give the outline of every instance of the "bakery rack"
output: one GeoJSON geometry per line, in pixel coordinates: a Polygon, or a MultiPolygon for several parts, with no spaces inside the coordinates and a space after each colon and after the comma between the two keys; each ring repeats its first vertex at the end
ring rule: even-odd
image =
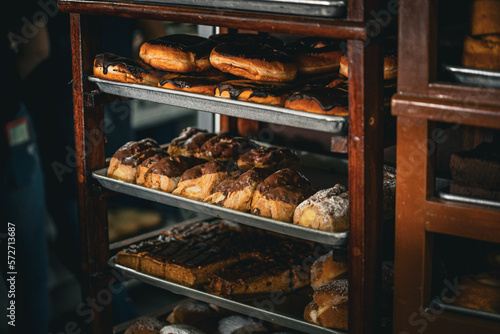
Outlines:
{"type": "Polygon", "coordinates": [[[433,263],[433,252],[439,240],[437,236],[451,236],[500,244],[500,207],[484,201],[464,200],[459,196],[440,195],[436,191],[435,151],[429,143],[433,141],[432,134],[437,122],[464,125],[489,129],[500,129],[500,90],[496,88],[475,86],[473,82],[462,84],[437,81],[437,53],[438,2],[400,0],[399,41],[398,92],[392,99],[392,114],[398,117],[398,133],[397,162],[398,166],[396,208],[395,278],[394,333],[420,333],[425,324],[425,333],[498,333],[500,329],[499,317],[491,313],[486,317],[483,312],[466,309],[442,302],[430,305],[435,297],[432,291],[433,263]],[[401,173],[402,167],[412,167],[405,173],[401,173]]]}
{"type": "MultiPolygon", "coordinates": [[[[350,115],[348,121],[348,187],[350,191],[349,268],[349,333],[372,333],[378,329],[380,321],[379,308],[373,305],[380,305],[381,250],[382,238],[382,189],[383,133],[382,50],[378,37],[368,32],[367,27],[383,28],[371,14],[381,8],[378,0],[346,0],[346,17],[298,16],[280,13],[259,12],[209,7],[172,4],[167,1],[150,2],[82,0],[59,0],[59,10],[70,13],[73,62],[73,90],[79,202],[79,212],[82,252],[82,265],[84,276],[82,290],[84,299],[95,297],[101,289],[106,289],[110,280],[108,261],[110,254],[108,241],[106,192],[92,176],[92,172],[105,168],[104,137],[102,126],[104,104],[114,100],[116,96],[104,93],[99,90],[95,82],[88,80],[92,72],[92,62],[95,55],[104,50],[100,40],[99,15],[105,15],[178,22],[225,27],[231,29],[246,29],[262,32],[348,39],[349,69],[349,95],[350,115]]],[[[112,333],[111,305],[107,305],[102,312],[97,313],[87,331],[96,333],[112,333]]],[[[227,130],[224,126],[231,123],[224,120],[222,130],[227,130]]],[[[309,120],[316,119],[314,115],[306,115],[309,120]]],[[[135,97],[130,93],[124,93],[125,97],[135,97]]],[[[250,127],[255,124],[242,122],[250,127]]],[[[284,120],[294,116],[283,116],[284,120]]]]}

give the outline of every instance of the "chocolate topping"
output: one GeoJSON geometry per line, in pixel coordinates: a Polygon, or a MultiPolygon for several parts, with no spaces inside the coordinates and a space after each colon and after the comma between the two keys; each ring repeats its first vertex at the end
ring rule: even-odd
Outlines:
{"type": "Polygon", "coordinates": [[[310,187],[310,181],[303,175],[299,172],[295,170],[288,168],[284,168],[272,174],[268,177],[256,187],[256,191],[263,193],[267,192],[269,189],[288,185],[292,185],[298,187],[310,187]]]}
{"type": "Polygon", "coordinates": [[[269,62],[294,63],[294,61],[288,54],[283,51],[265,45],[259,44],[234,44],[227,43],[223,44],[220,44],[215,47],[214,51],[223,56],[228,57],[235,57],[249,59],[256,59],[263,60],[269,62]]]}
{"type": "Polygon", "coordinates": [[[210,139],[203,144],[199,151],[198,156],[204,156],[215,159],[228,159],[235,158],[241,154],[243,154],[252,149],[258,147],[250,140],[245,138],[237,137],[236,138],[226,133],[222,133],[210,139]]]}
{"type": "Polygon", "coordinates": [[[176,156],[170,156],[163,158],[155,164],[148,170],[146,174],[153,174],[164,175],[170,177],[178,177],[182,175],[185,171],[192,167],[206,162],[206,160],[201,159],[193,157],[187,157],[178,155],[176,156]]]}
{"type": "Polygon", "coordinates": [[[272,47],[279,47],[283,46],[283,41],[279,38],[267,35],[258,34],[242,33],[234,34],[228,33],[230,34],[216,34],[209,36],[209,39],[217,43],[245,44],[261,44],[266,45],[272,47]]]}
{"type": "Polygon", "coordinates": [[[220,192],[227,196],[227,195],[237,191],[240,191],[249,186],[254,186],[262,181],[266,177],[270,174],[270,170],[263,168],[254,168],[242,173],[238,174],[228,178],[223,181],[214,188],[214,193],[220,192]]]}
{"type": "Polygon", "coordinates": [[[194,179],[200,177],[204,175],[218,173],[226,173],[230,174],[234,172],[239,170],[239,168],[235,161],[231,160],[228,161],[214,160],[201,165],[196,166],[187,170],[183,173],[180,181],[184,181],[194,179]]]}
{"type": "Polygon", "coordinates": [[[120,162],[140,152],[150,148],[159,148],[158,143],[154,140],[150,138],[147,138],[140,141],[132,141],[128,142],[117,150],[113,156],[116,159],[120,162]]]}
{"type": "Polygon", "coordinates": [[[122,165],[126,165],[134,167],[134,168],[140,165],[147,159],[158,154],[163,155],[167,153],[162,149],[153,147],[154,148],[148,148],[137,153],[137,154],[124,158],[121,162],[122,165]]]}
{"type": "Polygon", "coordinates": [[[331,110],[336,107],[348,107],[348,96],[347,92],[339,89],[333,88],[324,88],[317,88],[293,93],[289,98],[289,102],[299,99],[307,99],[316,101],[321,107],[325,111],[331,110]]]}
{"type": "Polygon", "coordinates": [[[167,152],[162,149],[152,149],[150,150],[155,150],[156,153],[153,155],[145,159],[141,164],[142,167],[150,167],[159,161],[163,158],[169,156],[167,152]]]}
{"type": "Polygon", "coordinates": [[[340,51],[340,41],[335,39],[331,39],[318,37],[304,37],[290,43],[286,45],[291,55],[310,55],[334,51],[340,51]]]}
{"type": "Polygon", "coordinates": [[[252,91],[249,97],[260,97],[264,98],[268,96],[278,97],[284,95],[291,94],[292,86],[282,83],[258,82],[250,80],[230,80],[222,83],[217,86],[220,92],[227,91],[230,95],[231,99],[237,100],[239,95],[245,91],[252,91]]]}
{"type": "Polygon", "coordinates": [[[295,152],[289,149],[282,149],[274,147],[260,147],[255,149],[251,150],[244,154],[239,157],[240,161],[249,163],[254,164],[271,165],[285,160],[299,160],[299,159],[295,152]]]}
{"type": "Polygon", "coordinates": [[[188,127],[184,129],[183,129],[179,136],[175,138],[171,141],[170,145],[176,146],[180,146],[187,140],[193,136],[200,133],[207,133],[207,131],[193,127],[188,127]]]}
{"type": "Polygon", "coordinates": [[[103,53],[96,56],[94,64],[95,67],[102,67],[104,76],[108,73],[108,67],[117,65],[121,64],[133,75],[140,78],[143,74],[147,73],[153,69],[150,66],[142,62],[135,60],[119,56],[115,54],[109,53],[103,53]]]}
{"type": "Polygon", "coordinates": [[[198,36],[179,34],[174,34],[157,38],[147,42],[151,45],[156,45],[176,48],[184,52],[189,52],[193,53],[196,59],[200,59],[208,56],[215,45],[215,43],[206,38],[198,36]]]}
{"type": "Polygon", "coordinates": [[[277,187],[271,189],[262,195],[269,200],[279,201],[290,204],[297,205],[309,197],[314,194],[314,189],[309,187],[300,187],[289,185],[285,186],[277,187]]]}
{"type": "Polygon", "coordinates": [[[219,83],[219,81],[215,79],[209,77],[197,76],[178,76],[172,78],[162,79],[158,82],[162,86],[169,83],[176,87],[181,88],[190,88],[195,87],[215,85],[219,83]]]}

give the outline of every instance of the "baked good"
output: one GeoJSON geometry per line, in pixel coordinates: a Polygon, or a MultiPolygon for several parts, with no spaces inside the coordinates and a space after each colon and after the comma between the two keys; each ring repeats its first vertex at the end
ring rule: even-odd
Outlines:
{"type": "Polygon", "coordinates": [[[188,300],[176,305],[170,314],[168,315],[167,320],[170,324],[186,324],[197,328],[205,332],[213,333],[217,327],[217,321],[219,317],[218,312],[209,304],[196,300],[188,300]]]}
{"type": "Polygon", "coordinates": [[[214,46],[213,42],[204,37],[181,34],[173,34],[151,40],[142,44],[140,48],[139,55],[142,60],[153,67],[161,70],[182,73],[206,71],[212,67],[210,63],[209,56],[211,51],[214,46]]]}
{"type": "Polygon", "coordinates": [[[115,258],[116,263],[135,270],[140,271],[141,269],[141,260],[145,255],[154,250],[158,247],[162,246],[162,243],[165,242],[165,239],[161,237],[145,241],[142,242],[137,245],[134,244],[118,252],[115,258]]]}
{"type": "Polygon", "coordinates": [[[286,100],[292,91],[292,86],[286,83],[272,82],[258,82],[251,80],[231,80],[220,83],[216,86],[214,96],[237,100],[271,105],[280,106],[284,106],[286,100]]]}
{"type": "Polygon", "coordinates": [[[261,168],[254,168],[245,172],[241,172],[226,179],[214,187],[213,193],[209,197],[207,201],[214,204],[222,206],[227,208],[245,212],[250,212],[251,205],[254,191],[257,185],[261,182],[271,173],[269,170],[261,168]]]}
{"type": "Polygon", "coordinates": [[[460,278],[459,285],[466,287],[460,290],[460,294],[457,294],[455,301],[453,303],[456,305],[483,311],[496,313],[500,313],[500,272],[498,269],[473,275],[466,275],[460,278]]]}
{"type": "Polygon", "coordinates": [[[347,261],[347,257],[345,253],[335,252],[333,250],[316,259],[316,261],[312,264],[311,269],[311,287],[316,290],[325,284],[338,279],[343,279],[347,278],[348,266],[347,261]]]}
{"type": "Polygon", "coordinates": [[[176,188],[173,192],[173,194],[201,201],[207,201],[216,186],[225,179],[240,171],[235,162],[231,160],[227,161],[213,160],[212,161],[196,166],[185,171],[182,175],[176,188]]]}
{"type": "Polygon", "coordinates": [[[315,113],[338,116],[349,116],[349,110],[348,93],[342,90],[335,88],[321,87],[323,88],[318,88],[308,89],[296,92],[295,92],[285,101],[285,107],[287,108],[315,113]]]}
{"type": "Polygon", "coordinates": [[[349,224],[349,203],[347,189],[343,186],[338,184],[333,187],[319,191],[298,205],[293,216],[293,223],[299,225],[331,232],[343,232],[348,230],[349,224]]]}
{"type": "Polygon", "coordinates": [[[175,189],[181,177],[185,171],[195,166],[206,162],[206,160],[201,159],[191,156],[187,157],[183,156],[168,156],[161,159],[149,168],[144,177],[144,183],[143,185],[149,188],[161,190],[170,193],[175,189]]]}
{"type": "Polygon", "coordinates": [[[276,187],[271,189],[264,193],[260,199],[255,203],[252,202],[252,208],[251,213],[257,215],[282,221],[292,223],[294,212],[297,206],[298,205],[314,193],[314,189],[309,187],[304,187],[288,185],[286,186],[276,187]]]}
{"type": "Polygon", "coordinates": [[[218,334],[247,334],[252,333],[257,334],[262,333],[268,333],[268,329],[259,322],[248,316],[238,315],[233,315],[228,317],[223,318],[219,321],[218,328],[218,334]]]}
{"type": "Polygon", "coordinates": [[[298,167],[299,158],[293,150],[285,148],[267,147],[258,147],[240,155],[237,161],[239,167],[244,171],[248,170],[255,167],[268,169],[274,171],[285,168],[293,168],[298,167]]]}
{"type": "Polygon", "coordinates": [[[130,141],[125,144],[116,151],[111,159],[107,172],[107,176],[109,177],[127,182],[135,182],[137,167],[147,158],[159,152],[155,151],[151,151],[150,149],[155,148],[155,149],[159,148],[158,142],[150,138],[147,138],[139,141],[130,141]]]}
{"type": "Polygon", "coordinates": [[[273,188],[278,187],[289,185],[300,187],[310,187],[311,185],[310,181],[301,173],[296,170],[289,168],[284,168],[275,172],[266,178],[260,183],[256,186],[252,200],[252,209],[262,196],[268,191],[273,188]]]}
{"type": "Polygon", "coordinates": [[[229,33],[225,34],[214,34],[208,37],[211,40],[218,44],[227,43],[242,45],[247,44],[261,44],[269,46],[274,48],[278,48],[283,46],[283,42],[280,38],[268,35],[269,34],[235,33],[229,33]]]}
{"type": "Polygon", "coordinates": [[[480,69],[498,71],[500,70],[500,34],[491,34],[493,35],[471,36],[466,36],[464,42],[464,48],[462,58],[462,66],[480,69]]]}
{"type": "Polygon", "coordinates": [[[216,135],[212,133],[209,133],[205,130],[199,129],[195,127],[187,127],[175,138],[171,141],[168,147],[167,152],[171,155],[183,155],[188,156],[192,155],[197,152],[205,142],[207,140],[216,135]]]}
{"type": "Polygon", "coordinates": [[[165,323],[153,317],[145,317],[147,316],[138,318],[134,321],[130,327],[128,327],[124,334],[159,334],[161,329],[165,326],[165,323]]]}
{"type": "Polygon", "coordinates": [[[342,51],[340,47],[340,41],[334,39],[315,37],[304,37],[287,44],[287,49],[297,64],[299,72],[303,74],[318,74],[327,72],[338,71],[340,64],[340,59],[342,55],[342,51]]]}
{"type": "Polygon", "coordinates": [[[304,309],[304,320],[311,323],[330,328],[346,330],[348,329],[348,283],[347,279],[340,279],[327,283],[316,290],[313,296],[313,301],[304,309]]]}
{"type": "Polygon", "coordinates": [[[209,139],[200,147],[199,151],[195,153],[195,156],[201,158],[208,160],[212,160],[216,159],[224,161],[237,159],[241,155],[252,149],[256,148],[257,146],[254,142],[246,138],[240,137],[233,137],[232,135],[225,133],[221,133],[209,139]]]}
{"type": "Polygon", "coordinates": [[[97,55],[94,60],[93,73],[95,77],[119,82],[143,84],[152,86],[156,86],[159,80],[165,73],[154,69],[144,62],[122,57],[112,53],[103,53],[97,55]]]}
{"type": "MultiPolygon", "coordinates": [[[[383,64],[383,76],[384,80],[394,80],[397,76],[397,57],[395,49],[391,49],[386,52],[384,57],[383,64]]],[[[348,57],[345,55],[340,58],[340,64],[339,73],[343,75],[348,78],[348,71],[349,67],[348,62],[348,57]]]]}
{"type": "Polygon", "coordinates": [[[201,94],[213,96],[216,88],[219,83],[227,79],[227,75],[225,73],[215,69],[207,71],[175,76],[166,75],[159,80],[158,86],[163,88],[184,91],[201,94]]]}
{"type": "Polygon", "coordinates": [[[144,178],[146,173],[150,168],[151,167],[158,162],[163,158],[164,158],[170,155],[164,150],[162,149],[158,149],[157,148],[158,152],[151,156],[147,158],[137,167],[136,172],[136,178],[135,183],[139,185],[143,185],[145,182],[145,178],[144,178]]]}
{"type": "Polygon", "coordinates": [[[500,0],[475,0],[471,2],[470,14],[471,12],[470,25],[470,32],[472,36],[484,35],[489,34],[500,34],[500,0]]]}
{"type": "Polygon", "coordinates": [[[199,329],[193,326],[184,324],[172,324],[174,325],[169,325],[165,326],[160,330],[160,334],[206,334],[206,333],[199,329]]]}
{"type": "Polygon", "coordinates": [[[284,52],[262,44],[236,44],[224,43],[216,46],[212,51],[210,55],[210,61],[213,66],[225,72],[252,80],[260,81],[283,82],[290,82],[295,79],[297,72],[297,66],[292,58],[284,52]]]}
{"type": "Polygon", "coordinates": [[[493,200],[500,200],[500,176],[498,172],[500,169],[500,148],[494,143],[481,143],[475,149],[453,153],[450,158],[450,167],[452,178],[452,182],[450,188],[450,192],[458,195],[475,197],[493,200]]]}
{"type": "Polygon", "coordinates": [[[212,276],[209,283],[204,290],[210,293],[219,296],[240,301],[246,301],[260,299],[268,297],[273,293],[288,293],[291,289],[291,283],[290,281],[291,275],[289,267],[281,263],[252,259],[250,260],[242,261],[230,267],[224,268],[212,276]]]}

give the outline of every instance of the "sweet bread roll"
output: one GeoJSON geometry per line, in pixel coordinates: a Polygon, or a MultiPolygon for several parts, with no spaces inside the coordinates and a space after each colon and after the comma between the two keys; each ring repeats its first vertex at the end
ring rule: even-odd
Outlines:
{"type": "Polygon", "coordinates": [[[340,60],[342,53],[339,40],[316,37],[303,37],[291,43],[287,44],[287,48],[297,64],[299,72],[305,74],[317,74],[335,71],[338,71],[340,64],[340,60]]]}
{"type": "Polygon", "coordinates": [[[227,34],[216,34],[209,36],[209,39],[219,44],[226,43],[242,45],[249,44],[261,44],[269,46],[274,48],[278,48],[282,47],[284,43],[280,38],[268,35],[261,34],[241,33],[233,34],[232,32],[227,34]]]}
{"type": "Polygon", "coordinates": [[[208,160],[212,160],[216,159],[224,161],[237,159],[239,155],[246,153],[248,151],[257,147],[257,145],[247,138],[238,137],[234,137],[226,133],[221,133],[207,140],[195,154],[196,157],[202,158],[208,160]]]}
{"type": "Polygon", "coordinates": [[[268,169],[274,171],[285,168],[294,168],[298,166],[299,158],[294,151],[286,148],[266,147],[260,147],[251,150],[244,154],[239,156],[237,162],[239,167],[244,171],[248,170],[255,167],[268,169]]]}
{"type": "Polygon", "coordinates": [[[253,168],[243,173],[239,173],[226,179],[215,187],[212,195],[207,200],[208,202],[232,209],[245,212],[249,212],[250,210],[254,191],[257,185],[261,182],[270,174],[269,170],[261,168],[253,168]]]}
{"type": "Polygon", "coordinates": [[[470,10],[471,15],[470,22],[470,32],[472,36],[484,35],[489,34],[500,34],[500,0],[473,0],[471,6],[470,10]]]}
{"type": "Polygon", "coordinates": [[[311,185],[310,181],[301,173],[293,169],[288,168],[284,168],[275,172],[269,176],[256,187],[252,200],[252,209],[262,196],[268,191],[273,188],[289,185],[300,187],[310,187],[311,185]]]}
{"type": "Polygon", "coordinates": [[[157,149],[158,151],[157,153],[151,156],[146,159],[137,167],[136,174],[136,184],[141,185],[145,184],[145,179],[144,177],[146,173],[150,168],[151,167],[158,162],[163,158],[169,156],[167,152],[165,150],[161,149],[157,149]]]}
{"type": "Polygon", "coordinates": [[[111,53],[104,53],[96,56],[95,60],[94,60],[93,73],[95,77],[119,82],[143,84],[153,86],[157,86],[159,80],[165,73],[154,69],[144,62],[122,57],[111,53]]]}
{"type": "Polygon", "coordinates": [[[169,325],[165,326],[160,330],[160,334],[206,334],[205,332],[193,326],[184,324],[172,324],[174,325],[169,325]]]}
{"type": "Polygon", "coordinates": [[[214,96],[230,99],[257,103],[278,106],[284,106],[285,102],[292,90],[292,86],[288,84],[284,83],[257,82],[252,80],[231,80],[220,83],[216,86],[214,96]]]}
{"type": "Polygon", "coordinates": [[[165,323],[153,317],[142,317],[135,320],[130,327],[126,330],[124,334],[159,334],[161,329],[165,326],[165,323]]]}
{"type": "MultiPolygon", "coordinates": [[[[397,57],[391,49],[390,53],[384,56],[383,67],[383,76],[384,80],[394,80],[397,76],[397,57]]],[[[340,60],[340,65],[339,72],[346,77],[348,77],[348,57],[344,55],[340,60]]]]}
{"type": "Polygon", "coordinates": [[[155,68],[167,71],[180,73],[197,72],[206,71],[212,67],[209,58],[211,50],[214,46],[214,42],[202,37],[182,34],[174,34],[157,38],[142,44],[140,48],[139,57],[146,63],[155,68]]]}
{"type": "Polygon", "coordinates": [[[304,319],[308,322],[330,328],[346,330],[348,329],[348,283],[347,279],[342,279],[333,281],[322,286],[314,293],[312,302],[308,304],[304,312],[304,319]]]}
{"type": "Polygon", "coordinates": [[[210,57],[210,61],[213,66],[225,72],[252,80],[260,81],[281,82],[290,82],[295,79],[297,72],[297,67],[294,61],[289,55],[282,51],[260,44],[244,44],[246,45],[225,43],[217,45],[212,51],[210,57]]]}
{"type": "Polygon", "coordinates": [[[213,333],[217,326],[218,312],[213,307],[206,303],[195,300],[189,300],[176,305],[170,314],[168,315],[167,320],[170,324],[186,324],[197,328],[205,332],[213,333]]]}
{"type": "Polygon", "coordinates": [[[347,278],[348,266],[347,261],[347,257],[343,254],[337,254],[333,251],[332,251],[319,257],[313,264],[311,268],[311,287],[316,290],[325,284],[333,281],[337,279],[343,279],[347,278]]]}
{"type": "Polygon", "coordinates": [[[148,187],[148,188],[161,190],[165,192],[171,193],[176,187],[183,173],[187,170],[195,166],[206,162],[206,160],[200,159],[190,156],[191,157],[179,156],[167,156],[151,166],[144,176],[144,186],[148,187]]]}
{"type": "Polygon", "coordinates": [[[338,116],[349,116],[348,97],[348,93],[340,89],[324,87],[322,88],[317,88],[304,90],[293,93],[285,102],[285,107],[287,108],[314,113],[338,116]]]}
{"type": "Polygon", "coordinates": [[[231,316],[227,317],[220,320],[218,326],[218,334],[243,334],[248,333],[261,334],[268,333],[268,329],[258,322],[248,316],[236,315],[231,316]]]}
{"type": "Polygon", "coordinates": [[[216,88],[218,84],[227,79],[227,75],[225,73],[215,69],[214,69],[203,72],[195,73],[184,75],[173,76],[167,75],[161,78],[158,83],[158,86],[163,88],[183,91],[213,96],[216,88]]]}
{"type": "Polygon", "coordinates": [[[209,139],[216,135],[212,133],[209,133],[205,130],[200,129],[193,127],[187,127],[180,133],[178,137],[174,138],[170,143],[168,147],[167,152],[171,155],[180,155],[189,156],[193,155],[198,152],[202,145],[209,139]]]}
{"type": "Polygon", "coordinates": [[[173,194],[201,201],[207,201],[216,186],[225,179],[240,171],[236,163],[232,160],[228,161],[214,160],[204,164],[196,166],[185,171],[182,175],[176,189],[173,192],[173,194]]]}
{"type": "Polygon", "coordinates": [[[500,70],[500,33],[495,35],[471,36],[466,36],[464,43],[464,48],[462,58],[462,66],[480,69],[498,71],[500,70]]]}
{"type": "Polygon", "coordinates": [[[454,304],[456,305],[483,311],[496,313],[500,313],[500,273],[497,269],[493,271],[480,273],[475,275],[467,275],[462,277],[459,282],[459,285],[466,288],[460,290],[460,294],[456,298],[454,304]]]}
{"type": "Polygon", "coordinates": [[[158,149],[159,147],[158,143],[154,140],[150,138],[147,138],[140,141],[132,141],[128,142],[116,151],[111,159],[107,172],[107,176],[109,177],[127,182],[135,182],[137,167],[147,158],[159,152],[156,151],[151,151],[152,148],[158,149]]]}
{"type": "Polygon", "coordinates": [[[288,186],[275,187],[264,193],[256,203],[252,203],[252,209],[251,213],[257,215],[291,223],[293,220],[293,215],[297,205],[306,199],[314,193],[313,189],[309,187],[300,187],[288,185],[288,186]]]}
{"type": "Polygon", "coordinates": [[[343,232],[348,230],[349,224],[349,205],[348,194],[345,187],[338,184],[331,188],[321,190],[298,205],[293,216],[293,223],[299,225],[331,232],[343,232]]]}

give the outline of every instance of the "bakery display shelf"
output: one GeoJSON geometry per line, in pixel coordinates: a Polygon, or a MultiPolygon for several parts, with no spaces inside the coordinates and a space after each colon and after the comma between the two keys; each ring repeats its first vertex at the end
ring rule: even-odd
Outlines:
{"type": "Polygon", "coordinates": [[[300,331],[310,334],[326,334],[345,333],[345,332],[327,328],[305,322],[301,316],[307,304],[313,298],[306,291],[307,287],[294,293],[276,296],[272,296],[268,299],[244,303],[213,295],[209,293],[151,276],[120,265],[115,262],[115,257],[111,257],[108,261],[108,265],[112,268],[120,271],[126,276],[163,289],[208,303],[259,319],[271,322],[300,331]],[[288,308],[292,306],[296,310],[297,314],[293,315],[288,308]]]}
{"type": "Polygon", "coordinates": [[[454,80],[458,83],[486,88],[493,88],[500,89],[500,72],[498,71],[485,70],[453,65],[444,65],[444,70],[449,73],[454,80]]]}
{"type": "Polygon", "coordinates": [[[247,225],[298,238],[326,244],[336,247],[343,247],[347,245],[348,236],[348,232],[338,232],[340,233],[327,232],[263,217],[222,207],[216,205],[195,200],[175,195],[161,191],[114,179],[106,176],[107,168],[103,168],[92,173],[93,177],[105,188],[117,192],[164,204],[221,218],[247,225]]]}
{"type": "Polygon", "coordinates": [[[298,15],[303,16],[313,16],[335,18],[339,18],[345,16],[346,10],[346,1],[332,0],[132,0],[124,0],[139,3],[148,3],[172,5],[190,6],[199,7],[220,9],[239,10],[284,14],[298,15]]]}
{"type": "Polygon", "coordinates": [[[493,208],[500,209],[500,202],[496,201],[478,198],[463,196],[450,193],[448,187],[437,192],[436,194],[439,199],[447,200],[469,204],[479,205],[493,208]]]}
{"type": "Polygon", "coordinates": [[[500,323],[500,314],[489,312],[459,306],[451,304],[441,300],[437,300],[432,303],[436,303],[432,307],[439,307],[439,310],[446,312],[449,312],[457,314],[464,315],[476,318],[480,318],[494,321],[500,323]]]}
{"type": "Polygon", "coordinates": [[[254,120],[331,133],[346,133],[348,126],[348,117],[326,115],[311,113],[284,108],[261,104],[228,99],[181,91],[171,90],[162,88],[136,84],[116,82],[93,77],[92,76],[88,79],[96,84],[101,91],[107,93],[124,97],[134,98],[144,100],[197,110],[254,120]]]}

